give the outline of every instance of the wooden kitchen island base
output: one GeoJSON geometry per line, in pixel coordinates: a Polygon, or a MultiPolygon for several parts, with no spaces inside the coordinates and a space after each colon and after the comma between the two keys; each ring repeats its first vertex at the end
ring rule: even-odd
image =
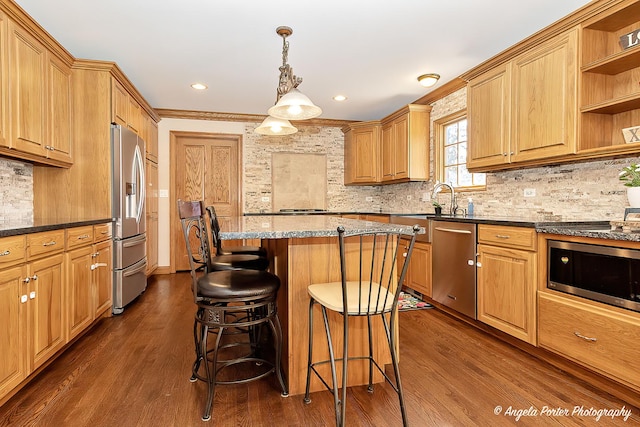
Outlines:
{"type": "MultiPolygon", "coordinates": [[[[278,298],[278,310],[283,329],[284,343],[283,359],[285,374],[288,380],[290,394],[297,395],[305,392],[308,357],[308,313],[310,300],[307,290],[308,284],[340,281],[340,263],[337,237],[314,237],[310,238],[271,239],[262,240],[272,259],[272,271],[279,276],[282,282],[278,298]]],[[[349,353],[352,356],[368,355],[368,343],[366,317],[350,318],[349,353]]],[[[314,360],[328,359],[328,347],[320,309],[316,304],[314,315],[314,360]]],[[[382,322],[376,317],[374,324],[374,357],[381,366],[391,362],[382,322]]],[[[349,385],[367,384],[369,368],[367,360],[349,361],[348,369],[349,385]]],[[[333,312],[329,312],[332,339],[337,358],[342,357],[342,317],[333,312]]],[[[324,386],[316,376],[312,374],[311,391],[324,390],[324,386]]],[[[329,364],[316,368],[328,382],[331,378],[329,364]]],[[[381,374],[374,369],[374,382],[380,382],[384,380],[381,374]]],[[[338,382],[341,382],[341,365],[337,364],[338,382]]]]}
{"type": "MultiPolygon", "coordinates": [[[[412,226],[348,219],[330,215],[257,215],[229,218],[220,234],[222,240],[245,239],[261,239],[271,258],[270,270],[280,278],[282,284],[278,296],[278,310],[284,334],[283,365],[288,382],[290,394],[296,395],[305,393],[308,359],[308,316],[310,300],[307,289],[312,283],[340,282],[340,260],[337,227],[344,226],[348,233],[393,231],[409,235],[413,233],[412,226]]],[[[367,318],[349,317],[349,357],[369,355],[367,318]]],[[[372,320],[373,357],[380,366],[391,363],[391,358],[382,321],[379,317],[372,320]]],[[[314,361],[328,359],[328,347],[320,308],[316,306],[314,314],[314,361]]],[[[348,382],[350,386],[368,384],[369,366],[366,360],[349,361],[348,372],[348,382]]],[[[338,314],[329,312],[330,325],[336,358],[342,358],[342,317],[338,314]]],[[[359,244],[355,241],[346,242],[345,251],[348,266],[359,262],[359,244]]],[[[328,364],[315,367],[327,382],[331,382],[330,368],[328,364]]],[[[325,387],[317,377],[312,376],[311,391],[322,391],[325,387]]],[[[374,367],[374,382],[381,382],[385,379],[374,367]]],[[[393,260],[385,260],[384,271],[391,271],[393,260]]],[[[357,273],[347,272],[347,280],[358,280],[350,276],[357,273]]],[[[384,264],[375,262],[376,272],[384,264]]],[[[381,245],[376,247],[376,251],[384,251],[381,245]]],[[[338,383],[343,380],[338,372],[338,383]]],[[[339,363],[336,370],[342,370],[339,363]]]]}

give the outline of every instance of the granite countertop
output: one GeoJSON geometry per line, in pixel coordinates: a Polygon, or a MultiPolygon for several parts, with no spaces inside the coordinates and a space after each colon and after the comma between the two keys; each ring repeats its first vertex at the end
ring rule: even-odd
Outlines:
{"type": "Polygon", "coordinates": [[[31,219],[4,221],[0,221],[0,237],[5,237],[19,235],[30,234],[39,232],[90,225],[112,222],[113,218],[103,218],[87,219],[69,218],[62,220],[40,219],[31,219]]]}
{"type": "Polygon", "coordinates": [[[366,231],[391,231],[412,234],[412,226],[341,218],[329,215],[306,215],[302,216],[294,215],[252,215],[232,218],[225,223],[224,230],[220,232],[220,239],[269,239],[292,238],[322,237],[337,236],[337,226],[343,225],[348,233],[366,231]]]}

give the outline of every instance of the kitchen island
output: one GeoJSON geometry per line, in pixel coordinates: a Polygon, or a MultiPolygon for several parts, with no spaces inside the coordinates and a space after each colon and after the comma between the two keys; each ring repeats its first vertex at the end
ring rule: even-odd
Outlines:
{"type": "MultiPolygon", "coordinates": [[[[292,216],[264,216],[235,217],[225,222],[225,228],[220,234],[221,239],[261,239],[270,256],[270,268],[283,282],[278,295],[278,310],[284,334],[283,365],[289,385],[290,395],[304,394],[308,359],[308,319],[309,299],[307,288],[310,284],[340,281],[339,255],[337,226],[342,225],[348,231],[399,231],[410,235],[412,227],[398,224],[389,224],[349,219],[326,215],[292,216]]],[[[351,355],[363,355],[368,353],[366,318],[353,318],[351,322],[349,350],[351,355]]],[[[385,364],[391,362],[383,327],[378,318],[374,321],[374,353],[376,360],[385,364]]],[[[368,364],[364,361],[349,361],[349,385],[359,385],[368,383],[368,364]]],[[[314,337],[314,356],[318,358],[329,358],[322,322],[315,322],[314,337]]],[[[336,357],[340,357],[342,318],[330,312],[331,327],[337,352],[336,357]]],[[[316,377],[312,376],[311,391],[323,390],[324,386],[316,377]]],[[[326,378],[330,378],[328,364],[317,368],[326,378]]],[[[374,381],[381,382],[384,378],[376,372],[374,381]]],[[[320,309],[316,307],[316,319],[321,319],[320,309]]]]}

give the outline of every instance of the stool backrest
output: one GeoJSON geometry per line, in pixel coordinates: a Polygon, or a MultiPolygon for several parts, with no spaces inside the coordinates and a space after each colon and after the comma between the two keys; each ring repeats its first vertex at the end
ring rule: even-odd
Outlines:
{"type": "Polygon", "coordinates": [[[178,210],[181,221],[186,247],[187,255],[189,259],[192,281],[192,288],[194,296],[197,301],[197,280],[201,270],[205,274],[212,271],[211,260],[211,251],[209,241],[209,232],[205,215],[204,203],[201,201],[186,201],[178,200],[178,210]]]}
{"type": "Polygon", "coordinates": [[[210,222],[211,233],[213,246],[215,247],[217,255],[221,255],[222,251],[222,243],[219,237],[220,230],[220,226],[214,206],[210,205],[205,208],[209,216],[210,222]]]}
{"type": "Polygon", "coordinates": [[[349,232],[342,226],[338,227],[342,289],[344,306],[349,306],[349,315],[360,315],[385,312],[396,312],[398,301],[417,235],[421,228],[416,225],[413,230],[408,247],[400,244],[400,237],[410,237],[401,233],[392,231],[376,232],[349,232]]]}

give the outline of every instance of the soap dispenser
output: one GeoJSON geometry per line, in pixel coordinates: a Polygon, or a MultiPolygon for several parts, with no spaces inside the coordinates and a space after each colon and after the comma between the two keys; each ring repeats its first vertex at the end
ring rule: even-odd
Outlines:
{"type": "Polygon", "coordinates": [[[471,217],[472,216],[474,215],[474,206],[472,198],[469,198],[468,201],[467,211],[467,215],[471,217]]]}

